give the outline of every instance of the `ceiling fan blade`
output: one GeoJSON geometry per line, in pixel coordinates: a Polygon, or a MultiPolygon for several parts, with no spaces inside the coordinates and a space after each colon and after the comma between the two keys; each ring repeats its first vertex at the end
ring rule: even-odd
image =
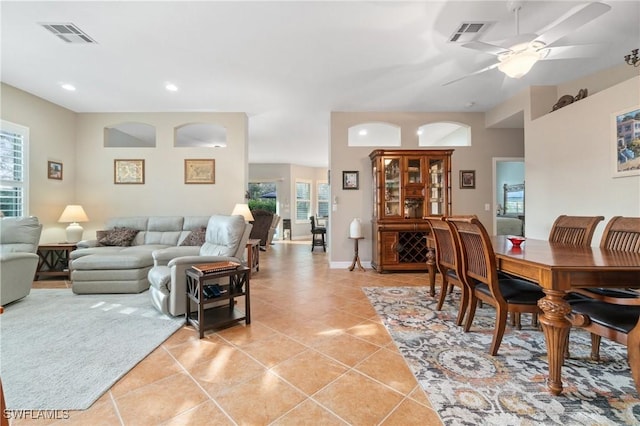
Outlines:
{"type": "Polygon", "coordinates": [[[506,48],[499,46],[479,41],[473,41],[468,43],[462,44],[462,47],[468,48],[481,51],[487,53],[498,56],[500,54],[509,52],[510,50],[506,48]]]}
{"type": "Polygon", "coordinates": [[[589,4],[575,13],[543,32],[535,41],[539,41],[548,46],[582,26],[602,15],[610,10],[611,6],[603,3],[595,2],[589,4]]]}
{"type": "Polygon", "coordinates": [[[553,46],[544,50],[548,50],[548,54],[540,59],[545,60],[563,59],[586,58],[596,57],[606,46],[607,44],[597,43],[595,44],[574,45],[562,46],[553,46]]]}
{"type": "Polygon", "coordinates": [[[442,86],[446,86],[456,82],[472,76],[475,75],[488,71],[492,69],[497,68],[500,63],[501,62],[496,62],[496,63],[481,69],[474,72],[458,78],[447,82],[442,85],[442,86]]]}

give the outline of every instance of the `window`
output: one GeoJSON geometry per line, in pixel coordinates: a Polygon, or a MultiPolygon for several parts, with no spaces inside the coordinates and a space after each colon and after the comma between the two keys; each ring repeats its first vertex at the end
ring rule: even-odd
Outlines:
{"type": "Polygon", "coordinates": [[[295,210],[296,218],[296,222],[306,222],[309,220],[311,209],[311,183],[308,181],[296,181],[296,212],[295,210]]]}
{"type": "Polygon", "coordinates": [[[365,147],[372,146],[376,147],[383,146],[401,146],[401,130],[399,126],[393,124],[385,123],[370,122],[356,125],[349,127],[348,132],[348,146],[353,147],[365,147]]]}
{"type": "Polygon", "coordinates": [[[319,182],[317,185],[317,215],[320,217],[327,217],[329,214],[329,184],[326,182],[319,182]]]}
{"type": "Polygon", "coordinates": [[[3,120],[1,123],[0,136],[0,209],[5,216],[12,217],[24,216],[28,214],[28,151],[29,129],[3,120]]]}
{"type": "Polygon", "coordinates": [[[418,131],[419,147],[436,147],[459,146],[471,146],[471,137],[470,126],[462,124],[449,122],[437,122],[426,124],[419,127],[418,131]]]}

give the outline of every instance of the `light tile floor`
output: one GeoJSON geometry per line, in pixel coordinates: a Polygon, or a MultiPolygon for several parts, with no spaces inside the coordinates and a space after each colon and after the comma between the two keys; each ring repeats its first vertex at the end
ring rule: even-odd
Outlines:
{"type": "MultiPolygon", "coordinates": [[[[310,242],[300,243],[276,243],[260,254],[260,271],[253,274],[251,281],[252,322],[248,327],[243,323],[217,332],[209,331],[201,341],[191,327],[183,327],[148,356],[118,382],[86,411],[71,411],[69,419],[53,422],[43,420],[13,421],[12,425],[203,425],[438,425],[442,423],[362,291],[362,286],[424,286],[428,277],[423,273],[378,274],[370,269],[364,272],[328,268],[328,255],[317,249],[310,252],[310,242]]],[[[69,287],[69,282],[37,281],[33,287],[69,287]]]]}

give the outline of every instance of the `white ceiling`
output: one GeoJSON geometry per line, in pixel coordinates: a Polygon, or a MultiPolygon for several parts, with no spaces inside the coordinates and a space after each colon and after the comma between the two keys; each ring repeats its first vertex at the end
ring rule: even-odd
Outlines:
{"type": "MultiPolygon", "coordinates": [[[[640,1],[607,1],[613,9],[554,44],[558,45],[599,43],[590,50],[591,58],[548,60],[537,63],[529,74],[519,80],[509,79],[496,69],[442,87],[444,83],[494,63],[496,57],[446,41],[463,21],[489,21],[495,23],[479,39],[486,42],[496,42],[515,36],[515,19],[504,1],[437,1],[415,2],[393,1],[248,2],[180,1],[148,2],[57,2],[1,1],[1,75],[4,82],[77,112],[168,111],[243,111],[249,115],[249,162],[254,163],[287,163],[327,167],[330,111],[485,111],[530,85],[554,85],[623,63],[623,56],[640,45],[640,1]],[[72,22],[98,43],[94,45],[65,44],[37,23],[72,22]],[[74,93],[62,90],[60,83],[72,83],[77,89],[74,93]],[[163,90],[168,80],[180,88],[174,93],[163,90]]],[[[526,1],[520,13],[520,33],[537,32],[572,9],[582,7],[586,2],[553,1],[526,1]]]]}

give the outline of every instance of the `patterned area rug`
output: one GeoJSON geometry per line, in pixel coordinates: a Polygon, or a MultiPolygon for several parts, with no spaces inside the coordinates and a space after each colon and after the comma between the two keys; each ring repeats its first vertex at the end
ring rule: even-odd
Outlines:
{"type": "Polygon", "coordinates": [[[450,302],[450,295],[441,312],[435,311],[436,299],[429,296],[427,287],[371,287],[363,289],[416,377],[445,424],[450,425],[640,425],[640,400],[637,395],[626,358],[626,347],[602,339],[600,362],[590,361],[590,335],[584,331],[572,329],[570,340],[571,358],[567,360],[563,369],[564,393],[557,398],[548,393],[546,384],[547,370],[546,351],[543,333],[530,325],[530,315],[523,315],[523,323],[520,331],[507,327],[498,356],[492,357],[488,352],[492,337],[495,315],[494,309],[486,305],[478,309],[470,332],[465,333],[455,323],[459,299],[450,302]]]}

